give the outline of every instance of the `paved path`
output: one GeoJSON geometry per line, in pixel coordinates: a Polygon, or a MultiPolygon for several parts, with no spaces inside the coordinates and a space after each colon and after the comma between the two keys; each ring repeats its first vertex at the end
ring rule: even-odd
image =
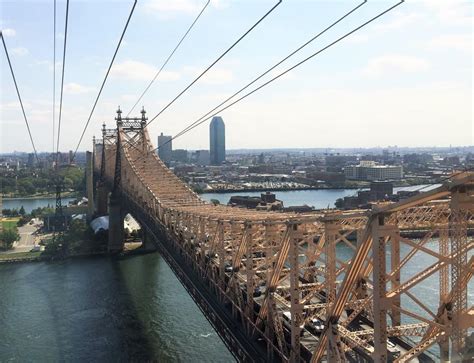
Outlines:
{"type": "Polygon", "coordinates": [[[27,252],[31,250],[35,244],[35,235],[32,234],[38,229],[34,226],[29,224],[29,223],[21,227],[18,227],[18,232],[20,235],[20,240],[14,243],[13,249],[7,252],[13,253],[20,252],[27,252]]]}

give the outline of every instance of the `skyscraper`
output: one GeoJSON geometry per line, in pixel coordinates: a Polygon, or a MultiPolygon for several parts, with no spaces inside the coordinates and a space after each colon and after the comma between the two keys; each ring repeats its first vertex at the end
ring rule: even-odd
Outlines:
{"type": "Polygon", "coordinates": [[[226,160],[225,141],[225,125],[222,118],[219,116],[214,116],[210,124],[210,163],[213,165],[219,165],[226,160]]]}
{"type": "Polygon", "coordinates": [[[162,134],[158,136],[158,154],[160,158],[163,162],[168,163],[172,160],[172,136],[167,136],[162,134]]]}

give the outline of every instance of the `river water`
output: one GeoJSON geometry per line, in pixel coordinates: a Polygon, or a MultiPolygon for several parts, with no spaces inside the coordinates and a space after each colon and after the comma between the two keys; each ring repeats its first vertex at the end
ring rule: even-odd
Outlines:
{"type": "MultiPolygon", "coordinates": [[[[73,259],[62,262],[0,265],[0,362],[48,361],[115,361],[202,362],[230,362],[233,358],[205,318],[159,254],[135,256],[122,259],[96,258],[73,259]]],[[[325,207],[343,195],[354,194],[354,190],[327,191],[277,192],[277,197],[287,205],[304,204],[325,207]]],[[[428,286],[413,292],[428,305],[436,305],[438,287],[437,274],[428,279],[428,286]]],[[[422,265],[433,263],[433,257],[418,253],[404,271],[402,282],[422,265]]],[[[223,203],[228,202],[229,195],[222,194],[202,195],[206,199],[220,197],[223,203]]],[[[473,286],[469,287],[469,302],[473,302],[473,286]]],[[[402,246],[402,256],[408,252],[407,246],[402,246]]],[[[348,246],[340,246],[349,254],[348,246]]]]}
{"type": "MultiPolygon", "coordinates": [[[[15,198],[13,199],[3,199],[2,204],[2,209],[15,209],[19,210],[23,206],[26,212],[26,213],[30,213],[34,209],[41,207],[50,207],[54,208],[56,204],[56,198],[15,198]]],[[[62,198],[62,204],[67,205],[71,201],[75,200],[77,198],[62,198]]]]}

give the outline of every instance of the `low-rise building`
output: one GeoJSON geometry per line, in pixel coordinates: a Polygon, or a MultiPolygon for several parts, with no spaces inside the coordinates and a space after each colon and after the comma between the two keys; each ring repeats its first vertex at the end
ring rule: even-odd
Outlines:
{"type": "Polygon", "coordinates": [[[398,165],[382,165],[377,163],[373,161],[361,161],[359,165],[350,166],[346,166],[344,170],[345,175],[346,179],[355,180],[373,181],[394,180],[399,180],[403,178],[403,167],[398,165]]]}

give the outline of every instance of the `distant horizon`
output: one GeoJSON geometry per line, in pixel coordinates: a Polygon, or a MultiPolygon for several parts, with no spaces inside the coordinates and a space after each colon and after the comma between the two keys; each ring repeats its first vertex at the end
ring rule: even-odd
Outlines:
{"type": "MultiPolygon", "coordinates": [[[[173,141],[175,149],[203,150],[209,148],[209,122],[212,115],[222,116],[226,127],[226,146],[227,150],[312,148],[315,144],[325,148],[369,148],[402,143],[410,147],[435,147],[430,145],[473,145],[472,38],[473,5],[465,0],[422,0],[406,2],[346,38],[341,38],[389,7],[388,1],[368,2],[288,59],[283,59],[358,5],[356,1],[316,1],[296,0],[282,3],[194,84],[194,80],[271,8],[273,1],[247,1],[213,0],[143,98],[137,104],[137,99],[156,74],[207,0],[143,0],[138,3],[104,88],[78,150],[90,150],[93,134],[100,139],[102,122],[115,128],[116,111],[119,105],[125,115],[139,116],[143,105],[149,121],[157,117],[147,128],[154,143],[160,133],[175,136],[193,122],[209,116],[205,123],[173,141]],[[221,109],[289,69],[293,69],[274,82],[226,110],[221,109]],[[225,100],[264,73],[261,78],[230,101],[225,100]],[[186,93],[168,108],[168,104],[182,92],[186,93]],[[310,59],[299,68],[291,68],[305,59],[310,59]]],[[[6,1],[1,3],[0,28],[4,37],[37,150],[53,150],[53,70],[56,69],[55,120],[58,128],[64,33],[65,2],[58,2],[56,34],[53,34],[53,3],[43,2],[6,1]],[[56,37],[56,65],[53,64],[53,41],[56,37]]],[[[75,150],[107,70],[131,6],[130,1],[102,2],[71,2],[68,28],[61,135],[58,149],[75,150]]],[[[1,73],[3,77],[0,103],[1,135],[0,152],[7,153],[19,148],[32,150],[15,88],[5,56],[2,51],[1,73]]]]}
{"type": "MultiPolygon", "coordinates": [[[[418,150],[422,151],[439,150],[451,150],[460,149],[463,151],[474,152],[474,145],[462,146],[463,145],[441,146],[397,146],[392,145],[388,146],[350,147],[303,147],[299,148],[291,147],[267,148],[244,148],[226,149],[226,154],[234,154],[240,152],[266,152],[289,151],[316,151],[333,154],[333,151],[362,151],[367,150],[378,151],[388,150],[392,151],[397,150],[418,150]]],[[[33,152],[29,151],[23,151],[15,150],[11,152],[0,152],[0,156],[5,156],[17,154],[29,154],[33,152]]],[[[190,152],[201,150],[209,150],[207,149],[193,149],[173,148],[173,150],[186,150],[190,152]]],[[[44,151],[38,151],[38,155],[47,154],[52,154],[52,152],[44,151]]],[[[84,153],[92,150],[79,150],[78,153],[84,153]]],[[[63,154],[69,153],[70,149],[66,151],[59,151],[63,154]]]]}

